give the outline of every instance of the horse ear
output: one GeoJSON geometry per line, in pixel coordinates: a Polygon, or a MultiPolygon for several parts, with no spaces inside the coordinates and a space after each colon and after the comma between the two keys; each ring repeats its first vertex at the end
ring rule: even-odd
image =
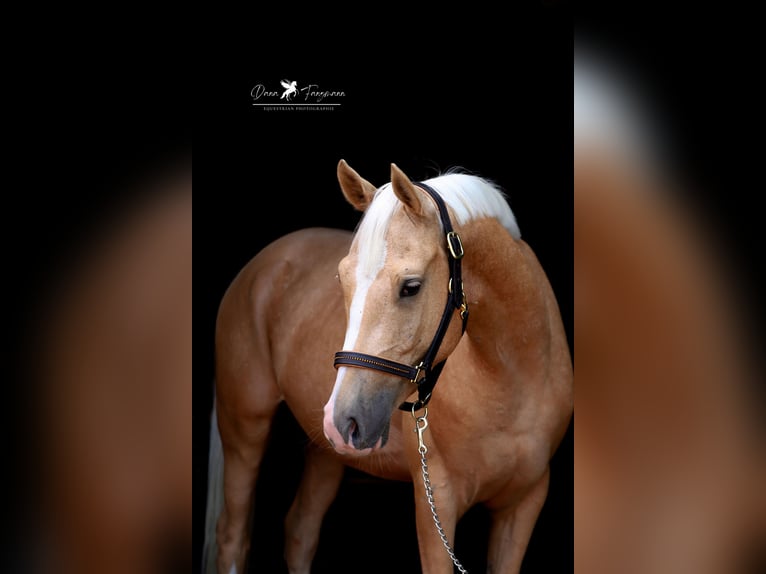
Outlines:
{"type": "Polygon", "coordinates": [[[420,216],[422,213],[422,208],[418,192],[408,176],[392,162],[391,167],[391,182],[393,190],[398,199],[402,202],[407,210],[415,215],[420,216]]]}
{"type": "Polygon", "coordinates": [[[360,211],[364,211],[372,200],[376,190],[375,186],[363,178],[353,169],[348,164],[345,160],[340,159],[337,169],[337,176],[343,193],[347,201],[356,209],[360,211]]]}

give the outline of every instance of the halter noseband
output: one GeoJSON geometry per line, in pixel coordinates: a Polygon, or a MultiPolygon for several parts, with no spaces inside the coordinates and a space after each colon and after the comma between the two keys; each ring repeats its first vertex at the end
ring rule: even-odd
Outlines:
{"type": "Polygon", "coordinates": [[[430,399],[434,388],[444,366],[446,359],[435,365],[433,363],[450,323],[453,314],[456,309],[460,311],[462,322],[462,332],[465,332],[468,316],[468,308],[463,288],[461,273],[461,260],[464,254],[463,247],[459,236],[453,229],[445,203],[438,193],[426,184],[419,181],[416,185],[425,191],[436,203],[446,238],[447,249],[450,266],[449,292],[445,308],[435,335],[422,360],[416,366],[412,366],[372,355],[350,351],[340,351],[335,354],[334,367],[337,368],[342,365],[375,370],[404,378],[417,385],[418,399],[414,402],[405,402],[400,405],[399,409],[413,412],[426,406],[430,399]]]}

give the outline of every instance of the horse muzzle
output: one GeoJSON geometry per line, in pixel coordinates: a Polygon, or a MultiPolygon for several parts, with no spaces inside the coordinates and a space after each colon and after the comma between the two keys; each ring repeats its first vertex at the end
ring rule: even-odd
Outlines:
{"type": "Polygon", "coordinates": [[[390,425],[390,421],[394,408],[396,396],[393,392],[382,391],[368,397],[358,397],[353,400],[332,399],[325,405],[323,426],[325,436],[333,447],[339,454],[354,455],[366,455],[385,446],[388,440],[390,425]]]}

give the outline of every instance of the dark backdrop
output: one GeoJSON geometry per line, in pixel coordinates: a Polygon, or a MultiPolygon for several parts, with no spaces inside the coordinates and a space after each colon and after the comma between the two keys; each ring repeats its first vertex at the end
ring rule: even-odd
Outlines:
{"type": "MultiPolygon", "coordinates": [[[[241,55],[221,68],[213,86],[215,116],[208,119],[204,156],[195,169],[195,343],[194,418],[195,563],[199,563],[203,533],[208,438],[214,362],[213,337],[217,306],[227,286],[244,264],[269,242],[290,231],[310,226],[327,226],[353,230],[360,217],[342,197],[336,178],[336,166],[341,157],[376,186],[388,181],[392,161],[414,179],[426,178],[455,165],[495,180],[506,190],[524,238],[537,254],[555,290],[571,344],[572,324],[571,64],[571,23],[559,9],[540,6],[536,14],[512,27],[514,32],[503,38],[504,54],[489,66],[480,59],[464,64],[440,54],[417,62],[365,61],[362,67],[340,58],[334,67],[312,68],[287,63],[268,69],[241,55]],[[341,105],[332,111],[267,111],[251,105],[250,90],[259,82],[278,90],[282,77],[345,92],[341,105]]],[[[316,572],[420,572],[410,484],[388,483],[350,470],[325,521],[315,566],[316,572]]],[[[300,477],[305,436],[285,408],[279,412],[257,487],[251,572],[284,572],[282,561],[282,523],[300,477]]],[[[525,558],[524,572],[572,571],[573,436],[571,428],[553,461],[550,492],[525,558]]],[[[458,525],[456,552],[469,571],[484,571],[488,526],[486,514],[478,507],[458,525]]]]}

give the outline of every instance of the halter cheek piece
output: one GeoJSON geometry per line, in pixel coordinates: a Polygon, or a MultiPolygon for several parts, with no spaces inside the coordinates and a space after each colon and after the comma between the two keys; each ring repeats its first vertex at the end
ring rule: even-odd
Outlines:
{"type": "Polygon", "coordinates": [[[462,321],[462,332],[465,332],[468,316],[468,310],[461,277],[461,260],[464,254],[463,247],[459,236],[453,229],[445,203],[438,193],[428,185],[420,182],[415,184],[426,192],[436,203],[446,238],[446,243],[450,267],[450,276],[447,302],[438,327],[433,339],[422,360],[415,367],[380,357],[349,351],[340,351],[335,354],[334,367],[347,366],[370,369],[405,378],[417,385],[418,399],[414,402],[404,402],[398,407],[402,410],[414,412],[426,406],[430,400],[434,388],[444,366],[446,359],[435,365],[433,363],[450,323],[455,310],[459,310],[462,321]]]}

